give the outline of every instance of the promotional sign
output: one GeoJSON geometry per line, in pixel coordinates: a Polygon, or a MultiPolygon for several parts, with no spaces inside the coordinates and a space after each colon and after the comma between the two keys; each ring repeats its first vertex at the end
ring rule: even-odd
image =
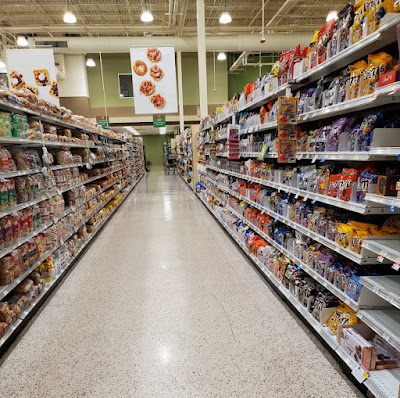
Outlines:
{"type": "Polygon", "coordinates": [[[175,55],[173,47],[145,48],[139,48],[131,47],[130,54],[133,81],[135,112],[137,114],[152,114],[165,113],[177,113],[177,93],[176,82],[175,55]]]}
{"type": "Polygon", "coordinates": [[[11,88],[19,90],[29,90],[40,97],[56,105],[59,105],[59,96],[56,76],[57,74],[57,69],[55,65],[53,49],[7,49],[7,69],[11,88]]]}

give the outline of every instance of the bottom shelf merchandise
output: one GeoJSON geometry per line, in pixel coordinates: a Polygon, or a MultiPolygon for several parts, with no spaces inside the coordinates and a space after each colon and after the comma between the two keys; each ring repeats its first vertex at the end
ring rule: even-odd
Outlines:
{"type": "MultiPolygon", "coordinates": [[[[17,267],[19,274],[12,283],[0,289],[3,297],[0,301],[0,351],[5,350],[50,293],[96,236],[106,224],[141,179],[143,173],[131,184],[131,177],[128,176],[120,181],[119,185],[115,185],[106,192],[100,191],[96,198],[96,203],[86,202],[86,206],[77,207],[74,211],[69,214],[70,220],[60,228],[53,230],[49,229],[43,234],[42,239],[27,255],[29,261],[26,269],[22,270],[17,267]]],[[[15,261],[18,265],[23,262],[16,257],[15,261]]]]}
{"type": "Polygon", "coordinates": [[[216,194],[208,189],[201,182],[196,184],[196,194],[217,220],[252,261],[264,277],[275,289],[282,296],[289,302],[291,306],[351,371],[354,378],[365,386],[375,397],[390,398],[399,398],[400,388],[400,351],[390,343],[387,335],[381,336],[366,323],[366,316],[352,308],[330,291],[327,284],[319,283],[319,279],[313,278],[288,257],[274,246],[261,231],[232,208],[224,197],[219,198],[216,194]]]}

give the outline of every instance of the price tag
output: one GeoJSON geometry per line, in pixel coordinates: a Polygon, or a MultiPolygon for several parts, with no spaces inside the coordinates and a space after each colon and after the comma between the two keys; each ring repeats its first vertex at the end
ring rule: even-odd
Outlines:
{"type": "Polygon", "coordinates": [[[369,376],[369,372],[360,364],[352,370],[352,374],[356,379],[359,383],[363,383],[368,377],[369,376]]]}
{"type": "Polygon", "coordinates": [[[392,268],[393,269],[396,271],[399,271],[400,267],[400,259],[399,262],[397,262],[393,263],[392,268]]]}
{"type": "Polygon", "coordinates": [[[318,155],[315,155],[312,159],[312,161],[310,162],[315,163],[316,159],[317,161],[318,155]]]}
{"type": "Polygon", "coordinates": [[[254,128],[255,127],[251,126],[248,128],[248,133],[252,133],[254,128]]]}
{"type": "Polygon", "coordinates": [[[303,157],[303,154],[301,153],[297,155],[297,156],[300,161],[303,157]]]}
{"type": "Polygon", "coordinates": [[[372,97],[372,100],[374,100],[378,97],[379,93],[377,92],[375,92],[372,97]]]}
{"type": "Polygon", "coordinates": [[[382,263],[386,256],[387,256],[387,252],[384,250],[382,250],[379,254],[377,258],[377,261],[381,263],[382,263]]]}
{"type": "Polygon", "coordinates": [[[322,163],[326,161],[326,158],[324,158],[319,161],[322,163]]]}
{"type": "Polygon", "coordinates": [[[396,206],[392,204],[392,205],[389,206],[389,208],[391,212],[395,212],[396,208],[396,206]]]}
{"type": "Polygon", "coordinates": [[[314,204],[316,203],[316,199],[314,199],[314,201],[313,199],[311,203],[314,204]]]}
{"type": "Polygon", "coordinates": [[[299,196],[299,193],[296,193],[295,198],[296,200],[299,196]]]}
{"type": "Polygon", "coordinates": [[[303,201],[307,201],[308,200],[308,196],[306,195],[303,199],[303,201]]]}
{"type": "Polygon", "coordinates": [[[279,219],[275,218],[274,220],[275,224],[278,220],[279,219]]]}

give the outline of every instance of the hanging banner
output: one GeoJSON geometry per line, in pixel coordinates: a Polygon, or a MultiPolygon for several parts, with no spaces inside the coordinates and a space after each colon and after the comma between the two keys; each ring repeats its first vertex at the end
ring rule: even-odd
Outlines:
{"type": "Polygon", "coordinates": [[[10,87],[19,90],[29,90],[40,97],[55,105],[59,105],[59,96],[56,76],[57,74],[57,69],[55,65],[53,49],[7,49],[7,70],[10,83],[10,87]]]}
{"type": "Polygon", "coordinates": [[[135,112],[137,114],[157,114],[161,111],[163,114],[170,113],[177,113],[178,108],[177,103],[176,73],[175,66],[175,58],[174,47],[144,48],[139,48],[131,47],[130,52],[133,81],[135,112]]]}

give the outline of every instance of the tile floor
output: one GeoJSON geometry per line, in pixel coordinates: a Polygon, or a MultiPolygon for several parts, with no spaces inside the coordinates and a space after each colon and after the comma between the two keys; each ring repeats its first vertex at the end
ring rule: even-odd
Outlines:
{"type": "Polygon", "coordinates": [[[160,171],[154,170],[138,186],[47,304],[31,323],[23,335],[5,355],[0,370],[0,395],[5,398],[64,397],[131,397],[140,398],[201,397],[247,398],[264,397],[335,397],[348,398],[362,396],[343,374],[331,356],[259,276],[201,203],[178,176],[166,176],[160,171]]]}

